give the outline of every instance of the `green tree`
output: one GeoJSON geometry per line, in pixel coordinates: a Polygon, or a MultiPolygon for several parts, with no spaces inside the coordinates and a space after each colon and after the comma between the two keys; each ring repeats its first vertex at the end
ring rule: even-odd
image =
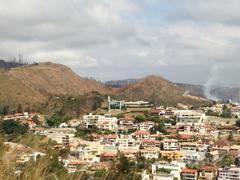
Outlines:
{"type": "Polygon", "coordinates": [[[139,122],[143,122],[145,120],[145,116],[141,115],[137,115],[135,118],[136,121],[139,122]]]}
{"type": "Polygon", "coordinates": [[[230,132],[227,139],[230,141],[233,141],[233,134],[234,133],[230,132]]]}
{"type": "Polygon", "coordinates": [[[238,119],[235,124],[237,127],[240,127],[240,119],[238,119]]]}
{"type": "Polygon", "coordinates": [[[4,133],[5,134],[26,134],[28,131],[28,125],[26,124],[21,124],[17,121],[13,120],[6,120],[0,123],[0,131],[4,133]]]}
{"type": "Polygon", "coordinates": [[[125,156],[121,154],[119,158],[119,162],[117,166],[118,171],[122,173],[128,173],[130,169],[130,165],[129,161],[125,156]]]}
{"type": "Polygon", "coordinates": [[[224,105],[222,109],[222,112],[221,117],[226,118],[231,118],[232,116],[231,110],[226,106],[228,105],[224,105]]]}
{"type": "Polygon", "coordinates": [[[17,108],[17,112],[20,113],[24,112],[23,111],[22,105],[20,103],[17,108]]]}
{"type": "Polygon", "coordinates": [[[234,159],[236,159],[232,156],[230,155],[225,155],[223,159],[219,162],[218,163],[219,166],[229,166],[233,164],[234,163],[234,159]]]}
{"type": "Polygon", "coordinates": [[[9,114],[9,106],[4,106],[2,111],[2,115],[6,115],[9,114]]]}
{"type": "Polygon", "coordinates": [[[62,122],[61,116],[57,113],[55,113],[51,116],[46,118],[46,123],[51,127],[58,127],[62,122]]]}

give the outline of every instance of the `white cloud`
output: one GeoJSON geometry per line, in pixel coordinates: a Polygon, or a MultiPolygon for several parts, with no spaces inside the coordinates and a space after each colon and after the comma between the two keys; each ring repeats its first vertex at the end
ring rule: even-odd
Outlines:
{"type": "Polygon", "coordinates": [[[51,0],[47,2],[39,0],[0,1],[0,58],[6,58],[11,55],[15,55],[19,53],[38,61],[51,61],[66,64],[73,68],[81,75],[88,76],[96,76],[102,79],[113,79],[132,78],[156,73],[161,74],[174,81],[184,81],[204,84],[212,68],[216,63],[223,68],[226,63],[229,71],[233,65],[240,65],[238,49],[240,48],[240,26],[238,21],[240,16],[240,3],[236,0],[206,0],[194,2],[189,0],[180,1],[176,0],[170,1],[164,0],[158,1],[116,0],[112,1],[106,0],[51,0]],[[202,72],[202,76],[195,76],[191,74],[197,71],[202,72]]]}

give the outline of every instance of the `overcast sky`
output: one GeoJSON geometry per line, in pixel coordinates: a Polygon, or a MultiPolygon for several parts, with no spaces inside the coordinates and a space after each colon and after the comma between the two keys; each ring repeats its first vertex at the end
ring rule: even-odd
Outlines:
{"type": "Polygon", "coordinates": [[[240,0],[135,0],[10,0],[0,0],[0,58],[6,59],[10,56],[17,56],[19,53],[38,62],[50,61],[67,65],[81,76],[95,77],[101,80],[137,78],[152,74],[159,74],[170,80],[177,82],[185,82],[199,84],[226,84],[239,83],[240,71],[240,0]]]}

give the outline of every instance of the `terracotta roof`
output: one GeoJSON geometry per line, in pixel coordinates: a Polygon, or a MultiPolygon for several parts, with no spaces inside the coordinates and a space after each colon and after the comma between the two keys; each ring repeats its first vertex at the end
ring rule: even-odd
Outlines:
{"type": "Polygon", "coordinates": [[[178,138],[179,137],[181,139],[188,139],[192,138],[192,135],[190,134],[179,134],[178,138]]]}
{"type": "Polygon", "coordinates": [[[88,163],[81,161],[69,161],[68,165],[83,165],[88,163]]]}
{"type": "Polygon", "coordinates": [[[142,130],[138,131],[134,134],[139,135],[149,135],[150,133],[150,132],[145,130],[142,130]]]}
{"type": "Polygon", "coordinates": [[[228,146],[231,144],[226,140],[219,140],[215,142],[214,145],[217,146],[228,146]]]}
{"type": "Polygon", "coordinates": [[[217,167],[213,166],[202,166],[200,169],[200,171],[207,171],[216,172],[217,171],[217,167]]]}
{"type": "Polygon", "coordinates": [[[108,134],[110,135],[105,135],[104,138],[113,139],[115,139],[119,136],[115,134],[108,134]]]}
{"type": "Polygon", "coordinates": [[[144,139],[140,142],[143,143],[155,143],[157,142],[153,139],[144,139]]]}
{"type": "Polygon", "coordinates": [[[185,173],[194,174],[198,172],[196,169],[192,169],[184,168],[186,169],[182,169],[182,173],[185,173]]]}
{"type": "Polygon", "coordinates": [[[119,120],[128,121],[134,121],[134,118],[129,116],[126,116],[122,118],[119,120]]]}
{"type": "Polygon", "coordinates": [[[117,155],[110,152],[105,152],[101,154],[101,156],[106,157],[115,157],[117,155]]]}

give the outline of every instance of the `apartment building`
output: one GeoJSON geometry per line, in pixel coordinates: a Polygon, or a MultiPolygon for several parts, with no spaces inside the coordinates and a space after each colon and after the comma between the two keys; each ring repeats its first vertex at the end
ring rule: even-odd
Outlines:
{"type": "Polygon", "coordinates": [[[240,169],[239,167],[231,166],[232,167],[228,167],[220,168],[218,170],[218,180],[239,180],[240,178],[240,169]]]}

